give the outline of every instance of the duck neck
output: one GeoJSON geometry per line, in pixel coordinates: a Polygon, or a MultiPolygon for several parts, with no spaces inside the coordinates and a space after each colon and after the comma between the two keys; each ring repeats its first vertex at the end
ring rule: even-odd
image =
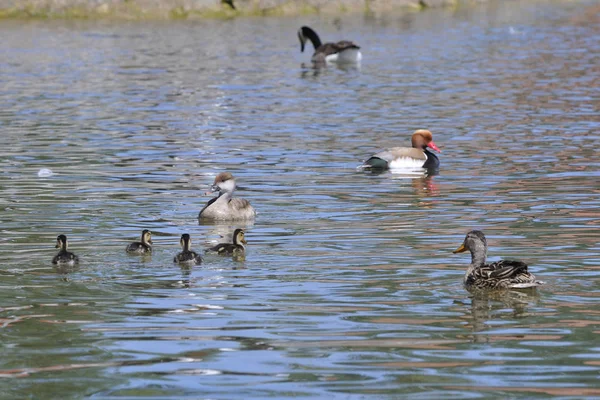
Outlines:
{"type": "Polygon", "coordinates": [[[482,243],[477,243],[470,249],[471,255],[471,268],[477,268],[483,266],[485,263],[487,250],[486,246],[482,243]]]}
{"type": "Polygon", "coordinates": [[[227,203],[232,197],[232,192],[228,191],[220,191],[216,201],[217,202],[223,203],[227,203]]]}
{"type": "Polygon", "coordinates": [[[302,32],[304,36],[310,40],[315,50],[320,47],[322,43],[319,37],[316,32],[311,29],[307,27],[305,27],[302,32]]]}
{"type": "Polygon", "coordinates": [[[437,155],[433,152],[430,151],[429,148],[425,148],[424,151],[425,154],[426,152],[427,157],[430,158],[438,159],[437,155]]]}

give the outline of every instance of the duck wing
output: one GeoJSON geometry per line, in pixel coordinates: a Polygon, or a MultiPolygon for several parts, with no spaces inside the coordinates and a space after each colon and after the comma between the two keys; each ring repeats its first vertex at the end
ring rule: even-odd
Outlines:
{"type": "Polygon", "coordinates": [[[251,208],[250,202],[242,198],[232,198],[233,199],[230,199],[228,205],[232,208],[236,210],[243,210],[251,208]]]}
{"type": "Polygon", "coordinates": [[[332,42],[322,44],[317,50],[316,48],[315,54],[319,53],[325,56],[336,54],[348,49],[359,49],[360,47],[353,42],[344,40],[336,43],[330,43],[332,42]]]}
{"type": "Polygon", "coordinates": [[[207,253],[212,252],[216,253],[220,255],[230,255],[232,254],[235,247],[233,244],[227,243],[221,243],[210,248],[205,251],[207,253]]]}
{"type": "Polygon", "coordinates": [[[535,287],[543,284],[544,282],[536,280],[535,276],[527,271],[527,266],[524,262],[511,260],[501,260],[501,261],[485,265],[475,269],[467,276],[465,281],[466,285],[478,288],[505,289],[511,288],[516,289],[522,289],[535,287]]]}
{"type": "Polygon", "coordinates": [[[198,218],[202,217],[202,213],[211,205],[219,198],[218,196],[209,200],[205,206],[203,207],[199,213],[198,218]]]}
{"type": "Polygon", "coordinates": [[[513,260],[502,260],[497,262],[485,265],[481,269],[480,267],[481,272],[486,274],[489,279],[506,280],[511,280],[518,277],[520,274],[528,273],[527,268],[527,264],[521,261],[513,260]]]}
{"type": "Polygon", "coordinates": [[[415,162],[422,165],[427,161],[427,157],[424,152],[419,149],[406,147],[394,147],[375,154],[368,159],[361,167],[366,168],[390,168],[390,164],[395,161],[406,160],[411,164],[415,162]]]}

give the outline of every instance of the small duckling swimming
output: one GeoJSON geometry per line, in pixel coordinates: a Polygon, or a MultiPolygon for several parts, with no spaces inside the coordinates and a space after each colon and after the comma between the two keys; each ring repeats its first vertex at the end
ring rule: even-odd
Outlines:
{"type": "Polygon", "coordinates": [[[181,236],[180,243],[183,250],[174,257],[174,263],[177,263],[187,265],[197,265],[201,264],[202,260],[201,256],[192,250],[190,249],[191,245],[191,238],[189,234],[184,234],[181,236]]]}
{"type": "Polygon", "coordinates": [[[215,246],[205,250],[205,253],[215,253],[219,255],[226,256],[243,257],[245,254],[245,245],[248,243],[245,239],[245,233],[243,229],[238,228],[234,231],[233,236],[233,243],[220,243],[215,246]]]}
{"type": "Polygon", "coordinates": [[[532,288],[543,284],[544,282],[536,280],[535,276],[527,271],[527,266],[524,262],[515,260],[502,260],[488,264],[485,263],[487,254],[487,242],[483,232],[476,230],[472,230],[466,236],[462,245],[452,253],[459,253],[470,250],[472,260],[465,274],[463,283],[468,290],[475,289],[517,289],[532,288]]]}
{"type": "Polygon", "coordinates": [[[78,264],[79,260],[78,256],[71,252],[67,251],[68,244],[66,236],[61,234],[57,236],[56,246],[55,247],[60,249],[57,255],[53,257],[52,263],[57,265],[68,266],[72,266],[78,264]]]}
{"type": "Polygon", "coordinates": [[[143,229],[141,236],[141,241],[137,242],[133,242],[129,244],[126,248],[126,253],[137,254],[147,254],[152,252],[152,243],[153,243],[151,238],[152,232],[147,229],[143,229]]]}

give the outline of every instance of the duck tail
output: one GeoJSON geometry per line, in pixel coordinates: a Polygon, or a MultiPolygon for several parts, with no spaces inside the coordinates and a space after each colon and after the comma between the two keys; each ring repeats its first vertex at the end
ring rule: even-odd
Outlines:
{"type": "Polygon", "coordinates": [[[359,170],[382,170],[387,169],[388,165],[387,161],[377,157],[372,157],[367,160],[361,165],[356,168],[359,170]]]}
{"type": "Polygon", "coordinates": [[[533,281],[535,282],[519,283],[511,285],[511,288],[517,289],[521,289],[532,288],[545,284],[545,282],[543,281],[533,281]]]}

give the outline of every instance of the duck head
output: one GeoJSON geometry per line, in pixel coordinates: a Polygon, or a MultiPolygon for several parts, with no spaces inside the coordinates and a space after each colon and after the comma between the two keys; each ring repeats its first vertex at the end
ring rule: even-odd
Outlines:
{"type": "Polygon", "coordinates": [[[322,45],[321,41],[319,37],[314,30],[307,26],[302,26],[298,32],[298,37],[300,41],[301,47],[301,52],[305,51],[304,50],[307,39],[311,41],[315,50],[322,45]]]}
{"type": "Polygon", "coordinates": [[[453,251],[454,254],[464,252],[468,250],[472,253],[487,253],[487,241],[482,231],[476,230],[471,230],[466,236],[463,243],[460,247],[453,251]]]}
{"type": "Polygon", "coordinates": [[[233,236],[233,243],[236,244],[247,244],[247,242],[245,239],[245,233],[243,229],[238,228],[238,229],[235,230],[233,236]]]}
{"type": "Polygon", "coordinates": [[[191,246],[191,238],[189,234],[182,234],[180,241],[180,244],[183,250],[188,252],[191,246]]]}
{"type": "Polygon", "coordinates": [[[433,141],[432,137],[432,133],[428,130],[423,129],[419,129],[414,132],[411,139],[412,147],[424,150],[428,147],[438,152],[442,152],[433,141]]]}
{"type": "Polygon", "coordinates": [[[146,229],[145,228],[142,232],[141,238],[141,242],[144,243],[152,244],[153,243],[152,240],[151,235],[152,237],[152,233],[150,230],[146,229]]]}
{"type": "Polygon", "coordinates": [[[234,178],[231,173],[227,172],[222,172],[216,176],[211,189],[214,192],[226,192],[230,193],[234,191],[236,186],[234,178]]]}
{"type": "Polygon", "coordinates": [[[66,236],[61,234],[57,236],[55,248],[67,249],[67,238],[66,236]]]}

